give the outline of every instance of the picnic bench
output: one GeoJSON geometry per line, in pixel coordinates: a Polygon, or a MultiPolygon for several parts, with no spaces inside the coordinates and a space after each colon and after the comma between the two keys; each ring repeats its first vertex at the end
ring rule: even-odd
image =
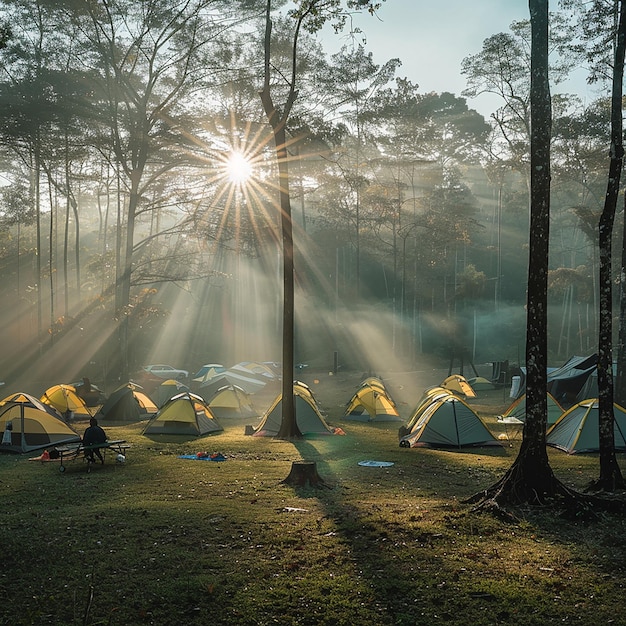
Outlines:
{"type": "Polygon", "coordinates": [[[103,457],[103,463],[106,456],[106,451],[111,450],[117,454],[125,455],[130,446],[125,440],[115,440],[102,443],[85,445],[81,442],[63,445],[55,448],[59,452],[60,471],[64,472],[66,468],[65,463],[74,461],[80,457],[87,463],[87,471],[90,471],[91,467],[95,462],[91,460],[84,454],[92,450],[99,450],[103,457]]]}

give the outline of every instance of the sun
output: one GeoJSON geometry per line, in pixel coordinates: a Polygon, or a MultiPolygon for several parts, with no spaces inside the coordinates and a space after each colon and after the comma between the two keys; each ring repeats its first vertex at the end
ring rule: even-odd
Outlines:
{"type": "Polygon", "coordinates": [[[252,177],[252,165],[249,159],[242,153],[234,150],[229,156],[225,166],[227,178],[232,184],[239,185],[243,185],[252,177]]]}

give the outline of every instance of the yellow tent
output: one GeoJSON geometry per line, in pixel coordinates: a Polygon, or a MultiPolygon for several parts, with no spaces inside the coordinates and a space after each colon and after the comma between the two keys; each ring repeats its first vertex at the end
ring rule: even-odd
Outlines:
{"type": "Polygon", "coordinates": [[[242,388],[235,385],[227,385],[218,390],[208,403],[212,411],[218,418],[227,417],[252,417],[258,414],[254,409],[249,394],[245,392],[242,388]]]}
{"type": "Polygon", "coordinates": [[[454,374],[448,377],[442,382],[440,386],[457,394],[462,395],[468,398],[475,398],[476,394],[472,387],[464,376],[454,374]]]}
{"type": "MultiPolygon", "coordinates": [[[[341,429],[331,427],[323,417],[311,390],[307,385],[299,381],[294,381],[293,388],[295,413],[297,425],[302,435],[307,436],[323,435],[344,434],[341,429]]],[[[255,436],[275,437],[278,433],[282,422],[282,391],[276,397],[256,427],[246,427],[246,433],[255,436]]]]}
{"type": "Polygon", "coordinates": [[[389,395],[382,381],[378,378],[370,377],[363,381],[348,404],[344,416],[347,419],[362,421],[401,421],[401,420],[394,401],[389,395]]]}
{"type": "Polygon", "coordinates": [[[64,417],[70,413],[73,419],[89,419],[91,414],[84,401],[77,395],[74,387],[66,384],[59,384],[53,386],[46,390],[40,399],[43,403],[53,407],[64,417]]]}
{"type": "Polygon", "coordinates": [[[170,398],[144,428],[143,434],[147,435],[164,434],[202,436],[223,431],[223,427],[219,423],[203,398],[190,392],[184,392],[170,398]]]}
{"type": "Polygon", "coordinates": [[[0,445],[0,452],[23,453],[45,448],[51,446],[80,441],[80,436],[68,425],[59,416],[54,408],[41,402],[28,394],[22,393],[17,393],[6,398],[0,402],[0,432],[4,432],[8,424],[11,434],[11,442],[0,445]]]}

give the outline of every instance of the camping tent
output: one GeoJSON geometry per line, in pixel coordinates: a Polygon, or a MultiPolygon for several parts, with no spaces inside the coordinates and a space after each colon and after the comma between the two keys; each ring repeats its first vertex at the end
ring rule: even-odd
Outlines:
{"type": "Polygon", "coordinates": [[[344,415],[346,419],[362,421],[402,421],[393,400],[389,395],[382,381],[378,378],[370,377],[363,381],[347,405],[344,415]]]}
{"type": "Polygon", "coordinates": [[[231,418],[252,417],[258,415],[253,406],[249,395],[242,388],[235,385],[231,385],[220,388],[210,399],[208,403],[215,416],[219,418],[231,418]]]}
{"type": "MultiPolygon", "coordinates": [[[[596,370],[598,355],[594,354],[590,356],[573,356],[562,366],[555,368],[547,368],[547,389],[560,404],[569,408],[585,385],[590,375],[596,370]]],[[[512,377],[510,398],[519,398],[526,390],[526,367],[521,367],[516,371],[516,375],[512,377]]],[[[585,399],[593,396],[587,395],[585,399]]]]}
{"type": "Polygon", "coordinates": [[[256,377],[262,380],[276,380],[278,377],[274,370],[268,365],[263,363],[244,361],[233,366],[227,371],[243,374],[243,375],[256,377]]]}
{"type": "Polygon", "coordinates": [[[192,377],[192,382],[200,384],[209,380],[219,374],[223,373],[226,369],[222,364],[212,363],[203,365],[192,377]]]}
{"type": "Polygon", "coordinates": [[[139,406],[140,415],[142,419],[154,415],[158,411],[158,407],[154,401],[140,388],[132,383],[129,383],[133,391],[133,395],[139,406]]]}
{"type": "Polygon", "coordinates": [[[184,392],[190,391],[188,387],[181,382],[174,379],[167,379],[160,384],[155,391],[156,404],[160,407],[164,406],[169,399],[184,392]]]}
{"type": "Polygon", "coordinates": [[[3,444],[0,448],[2,452],[24,453],[52,446],[75,442],[80,442],[80,436],[67,424],[63,421],[54,408],[25,393],[18,393],[4,399],[0,404],[0,432],[4,432],[8,423],[12,429],[11,434],[11,444],[3,444]]]}
{"type": "Polygon", "coordinates": [[[73,385],[59,384],[51,387],[46,390],[40,399],[43,403],[51,406],[64,416],[71,412],[72,419],[89,419],[91,414],[86,404],[77,394],[73,385]]]}
{"type": "Polygon", "coordinates": [[[184,392],[169,399],[166,403],[148,423],[143,431],[144,435],[166,434],[200,436],[223,431],[223,427],[219,423],[206,402],[198,395],[188,392],[184,392]]]}
{"type": "Polygon", "coordinates": [[[411,432],[416,423],[427,406],[441,398],[447,397],[452,395],[451,391],[439,386],[433,386],[425,390],[416,407],[412,413],[408,421],[399,431],[400,437],[402,437],[411,432]]]}
{"type": "Polygon", "coordinates": [[[451,394],[433,401],[425,408],[409,433],[400,439],[400,447],[411,447],[426,446],[450,448],[458,448],[472,446],[501,445],[476,413],[461,399],[451,394]]]}
{"type": "Polygon", "coordinates": [[[470,398],[477,397],[475,392],[465,377],[461,375],[455,374],[447,377],[440,385],[440,387],[447,389],[457,394],[470,398]]]}
{"type": "MultiPolygon", "coordinates": [[[[576,399],[577,402],[581,402],[587,399],[598,398],[598,383],[597,368],[592,370],[592,371],[578,393],[576,399]]],[[[612,364],[612,370],[613,380],[615,380],[617,375],[617,364],[614,360],[612,364]]]]}
{"type": "MultiPolygon", "coordinates": [[[[334,429],[327,424],[322,415],[311,391],[307,385],[298,381],[294,381],[293,389],[294,397],[294,405],[297,425],[302,435],[324,435],[339,434],[340,430],[334,429]]],[[[282,420],[282,394],[280,392],[268,409],[261,418],[259,424],[254,428],[246,427],[246,433],[255,436],[264,436],[273,437],[278,434],[282,420]]]]}
{"type": "Polygon", "coordinates": [[[266,386],[266,381],[258,378],[252,373],[246,374],[236,371],[228,370],[215,376],[200,384],[199,388],[203,396],[207,397],[211,397],[216,391],[225,386],[232,385],[236,385],[243,389],[246,393],[251,394],[258,392],[266,386]]]}
{"type": "MultiPolygon", "coordinates": [[[[523,422],[525,421],[526,413],[526,394],[524,394],[512,402],[511,404],[502,415],[503,418],[514,417],[523,422]]],[[[548,426],[554,424],[563,413],[563,409],[553,396],[549,392],[547,395],[547,408],[548,406],[547,422],[548,426]]]]}
{"type": "Polygon", "coordinates": [[[104,394],[97,386],[92,383],[88,377],[84,377],[81,381],[70,384],[74,389],[75,393],[82,399],[87,407],[98,407],[104,402],[104,394]]]}
{"type": "Polygon", "coordinates": [[[547,386],[548,390],[559,402],[563,406],[568,407],[575,403],[577,395],[585,384],[592,372],[596,369],[597,365],[598,355],[594,354],[586,357],[580,356],[573,356],[561,367],[549,372],[547,378],[547,386]]]}
{"type": "MultiPolygon", "coordinates": [[[[546,444],[573,454],[599,451],[599,434],[598,430],[599,418],[598,400],[590,399],[577,404],[565,411],[553,426],[546,432],[546,444]]],[[[619,451],[626,451],[626,410],[614,403],[614,429],[615,449],[619,451]]]]}
{"type": "Polygon", "coordinates": [[[142,392],[137,386],[132,383],[128,383],[115,390],[104,403],[96,414],[96,418],[108,421],[136,421],[156,414],[158,408],[147,395],[142,392]]]}
{"type": "Polygon", "coordinates": [[[493,390],[496,388],[495,384],[490,381],[484,377],[480,376],[476,376],[467,380],[467,381],[471,388],[475,391],[484,391],[493,390]]]}

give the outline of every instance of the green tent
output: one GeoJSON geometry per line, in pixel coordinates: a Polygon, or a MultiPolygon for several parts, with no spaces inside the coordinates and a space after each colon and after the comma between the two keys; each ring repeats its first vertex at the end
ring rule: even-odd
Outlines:
{"type": "Polygon", "coordinates": [[[219,423],[202,397],[189,392],[184,392],[169,399],[148,423],[143,431],[143,435],[156,435],[160,434],[202,436],[223,431],[223,427],[219,423]]]}
{"type": "Polygon", "coordinates": [[[259,415],[253,407],[251,400],[250,395],[237,385],[228,385],[221,388],[210,398],[208,403],[214,415],[219,418],[247,418],[259,415]]]}
{"type": "Polygon", "coordinates": [[[155,391],[154,397],[156,398],[156,403],[159,407],[163,407],[171,398],[185,392],[190,391],[188,386],[174,379],[169,379],[162,382],[155,391]]]}
{"type": "Polygon", "coordinates": [[[476,446],[501,445],[473,409],[461,399],[453,395],[448,395],[434,400],[423,410],[419,418],[412,427],[411,431],[400,439],[400,447],[426,447],[458,448],[476,446]]]}
{"type": "MultiPolygon", "coordinates": [[[[330,427],[323,418],[316,401],[309,387],[302,382],[294,381],[293,389],[296,420],[299,429],[302,435],[324,435],[341,434],[341,430],[330,427]]],[[[246,433],[255,436],[262,436],[273,437],[278,434],[282,420],[282,392],[275,399],[262,417],[258,425],[254,428],[246,427],[246,433]]]]}
{"type": "Polygon", "coordinates": [[[151,417],[157,412],[158,408],[138,387],[132,383],[128,383],[113,391],[96,414],[95,417],[105,421],[137,421],[151,417]]]}
{"type": "MultiPolygon", "coordinates": [[[[526,413],[526,395],[525,393],[515,400],[513,402],[502,415],[503,418],[514,417],[523,422],[525,421],[526,413]]],[[[548,406],[547,422],[548,426],[553,425],[563,413],[563,409],[554,397],[548,392],[547,397],[547,408],[548,406]]]]}
{"type": "Polygon", "coordinates": [[[479,376],[472,378],[468,379],[468,383],[474,391],[484,391],[493,390],[497,387],[490,381],[484,377],[479,376]]]}
{"type": "Polygon", "coordinates": [[[426,389],[417,404],[408,421],[399,431],[400,437],[404,436],[411,432],[417,422],[425,409],[434,402],[442,398],[448,397],[453,395],[453,392],[442,387],[434,386],[426,389]]]}
{"type": "MultiPolygon", "coordinates": [[[[551,446],[565,451],[570,454],[595,452],[599,452],[599,413],[598,402],[595,398],[578,403],[563,413],[553,426],[546,433],[546,443],[551,446]]],[[[615,449],[621,452],[626,451],[626,410],[614,403],[614,427],[615,449]]]]}

